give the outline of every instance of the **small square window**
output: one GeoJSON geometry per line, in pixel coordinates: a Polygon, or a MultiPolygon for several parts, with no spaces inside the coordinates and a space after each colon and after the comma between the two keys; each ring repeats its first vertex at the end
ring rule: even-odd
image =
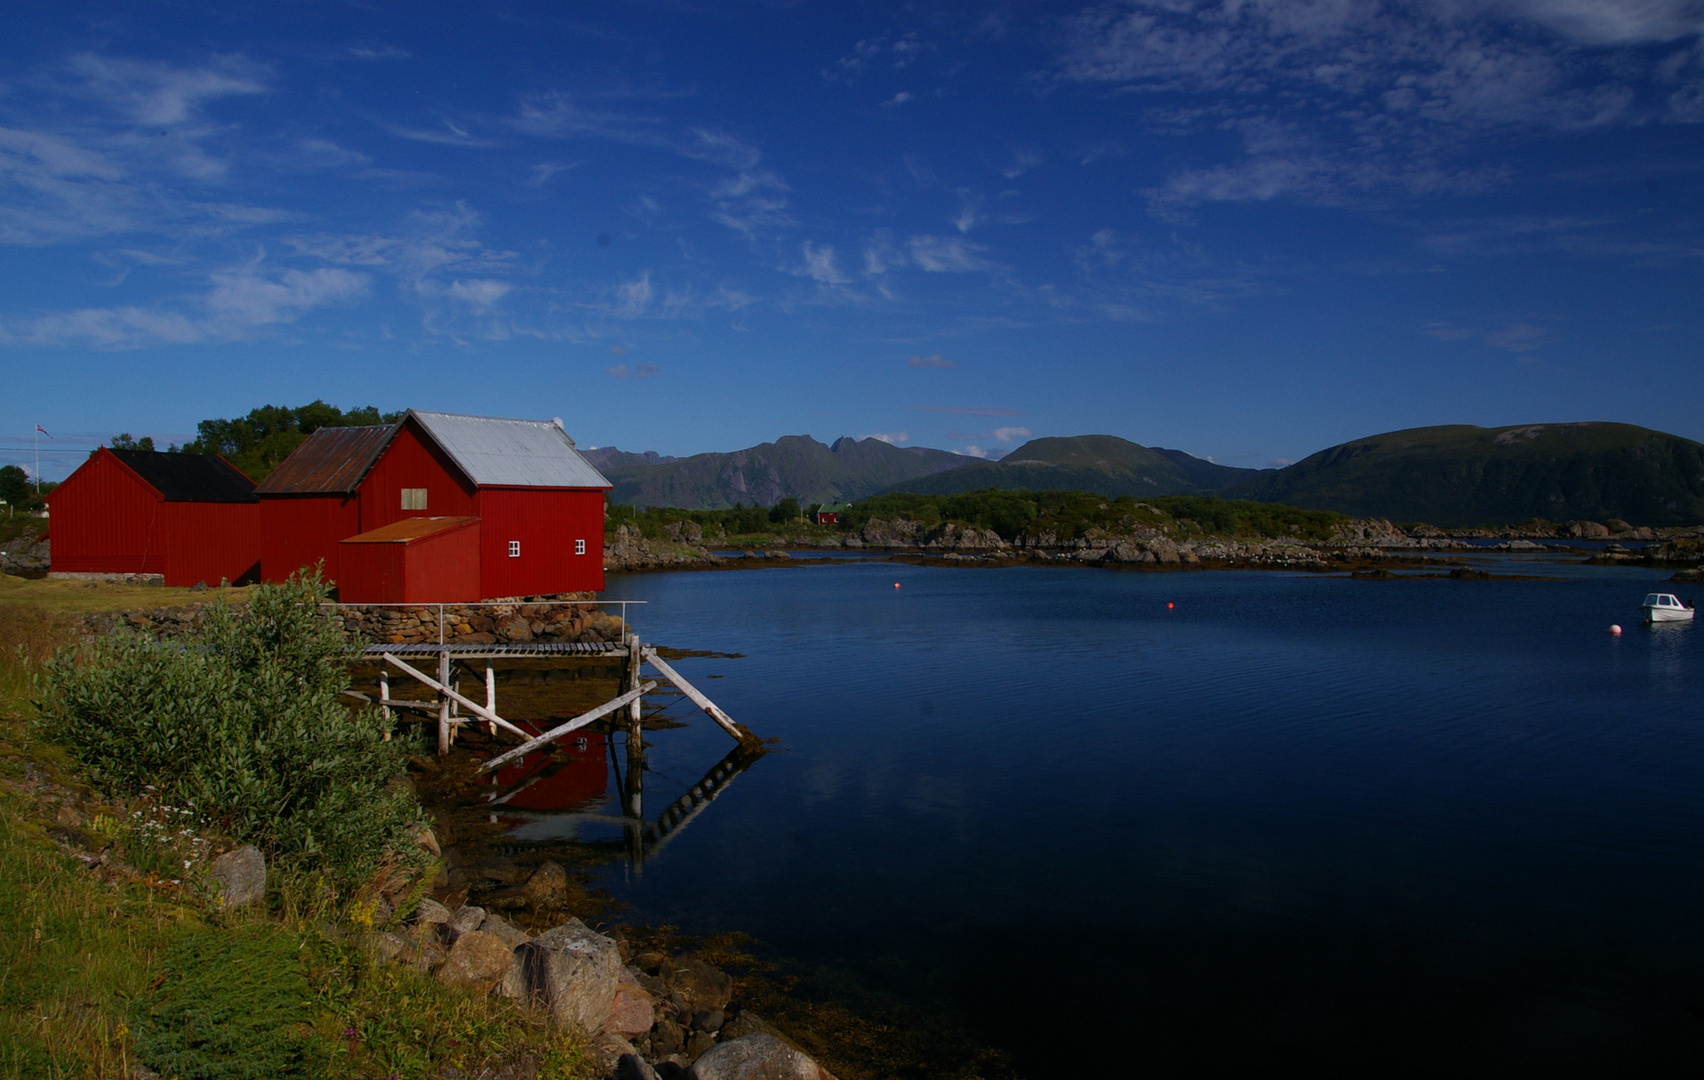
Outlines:
{"type": "Polygon", "coordinates": [[[424,510],[428,508],[426,488],[401,488],[401,510],[424,510]]]}
{"type": "Polygon", "coordinates": [[[521,546],[519,540],[512,540],[508,542],[508,555],[512,558],[519,557],[521,552],[521,546]]]}
{"type": "Polygon", "coordinates": [[[577,556],[586,554],[586,541],[583,539],[576,539],[574,552],[577,556]]]}

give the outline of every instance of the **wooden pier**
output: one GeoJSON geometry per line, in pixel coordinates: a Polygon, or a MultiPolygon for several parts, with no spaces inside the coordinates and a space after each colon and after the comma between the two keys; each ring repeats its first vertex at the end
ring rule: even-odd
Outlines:
{"type": "MultiPolygon", "coordinates": [[[[741,746],[756,747],[759,741],[658,655],[654,647],[645,645],[631,629],[624,630],[621,642],[458,643],[445,640],[442,605],[411,605],[418,607],[439,606],[439,642],[375,643],[364,648],[363,656],[380,661],[378,698],[349,690],[349,696],[378,705],[388,720],[395,708],[436,714],[438,754],[448,754],[460,725],[483,722],[494,736],[499,729],[519,739],[520,744],[482,763],[481,771],[488,772],[625,708],[630,745],[642,745],[642,696],[659,688],[661,682],[643,678],[647,666],[697,706],[741,746]],[[536,736],[502,717],[498,711],[494,664],[499,659],[600,659],[623,663],[622,692],[610,701],[536,736]],[[484,702],[477,702],[458,691],[457,669],[473,663],[484,663],[484,702]],[[431,701],[393,698],[389,683],[393,670],[432,690],[431,701]]],[[[618,602],[622,608],[621,625],[627,627],[626,602],[618,602]]],[[[591,604],[595,601],[575,601],[564,603],[591,604]]]]}

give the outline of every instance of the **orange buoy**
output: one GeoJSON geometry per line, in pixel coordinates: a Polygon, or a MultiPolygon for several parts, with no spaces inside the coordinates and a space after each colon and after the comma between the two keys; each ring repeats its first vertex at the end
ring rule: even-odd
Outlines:
{"type": "Polygon", "coordinates": [[[1166,606],[1167,606],[1168,610],[1174,609],[1175,606],[1173,602],[1167,602],[1166,606]]]}
{"type": "Polygon", "coordinates": [[[897,582],[893,584],[895,589],[899,589],[901,588],[901,584],[897,582]]]}
{"type": "Polygon", "coordinates": [[[1618,624],[1613,624],[1608,628],[1611,635],[1618,635],[1622,634],[1622,627],[1618,624]]]}

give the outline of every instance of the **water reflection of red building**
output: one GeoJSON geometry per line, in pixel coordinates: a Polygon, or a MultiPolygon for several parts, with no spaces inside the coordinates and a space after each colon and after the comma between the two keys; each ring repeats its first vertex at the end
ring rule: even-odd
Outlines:
{"type": "Polygon", "coordinates": [[[556,811],[578,809],[602,802],[607,788],[608,770],[608,741],[605,733],[582,730],[556,742],[553,750],[529,754],[496,772],[494,788],[496,801],[507,807],[539,811],[556,811]]]}

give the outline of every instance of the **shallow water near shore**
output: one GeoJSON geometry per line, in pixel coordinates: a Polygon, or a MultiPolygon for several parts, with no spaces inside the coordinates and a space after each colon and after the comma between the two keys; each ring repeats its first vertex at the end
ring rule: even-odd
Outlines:
{"type": "MultiPolygon", "coordinates": [[[[676,924],[689,934],[741,929],[799,968],[951,1011],[1035,1078],[1083,1065],[1104,1076],[1285,1063],[1389,1073],[1685,1069],[1704,1060],[1704,633],[1695,627],[1641,627],[1637,604],[1667,573],[1489,556],[1476,564],[1551,580],[1372,580],[1267,572],[1127,573],[1044,568],[954,569],[878,563],[611,577],[607,597],[649,601],[633,620],[648,642],[743,655],[681,658],[675,666],[745,725],[780,742],[642,864],[608,869],[599,880],[643,922],[676,924]]],[[[668,711],[688,726],[650,733],[644,802],[651,818],[731,749],[725,734],[683,702],[668,711]]],[[[619,838],[614,780],[600,797],[588,789],[576,814],[534,816],[521,832],[619,838]]]]}

